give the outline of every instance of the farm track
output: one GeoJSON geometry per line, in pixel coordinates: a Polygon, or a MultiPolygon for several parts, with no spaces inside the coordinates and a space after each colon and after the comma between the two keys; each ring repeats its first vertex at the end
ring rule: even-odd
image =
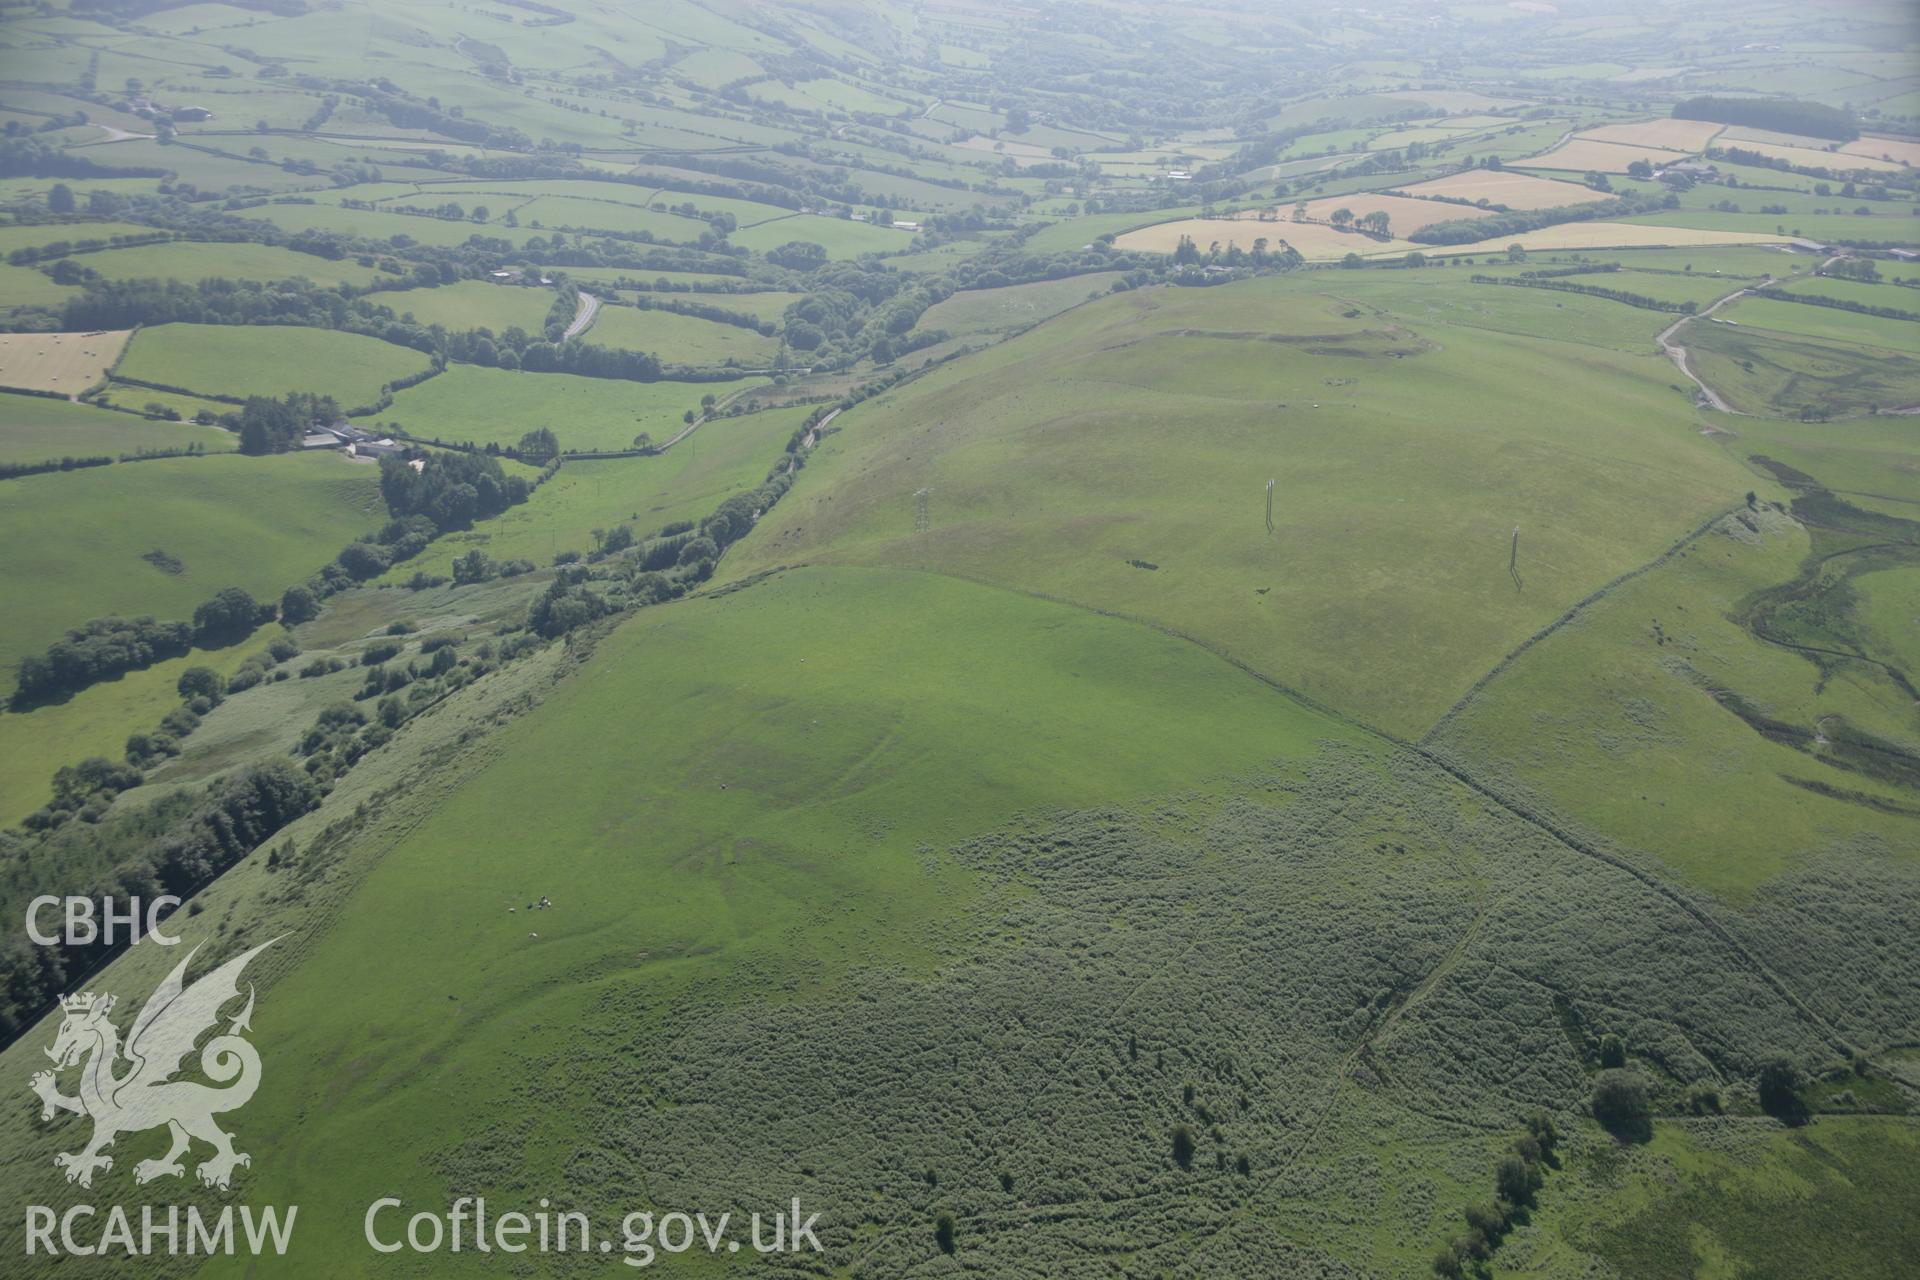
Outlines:
{"type": "Polygon", "coordinates": [[[1819,267],[1790,274],[1777,280],[1771,276],[1764,276],[1759,285],[1744,286],[1717,299],[1705,308],[1692,314],[1682,316],[1656,335],[1656,342],[1684,376],[1695,385],[1701,397],[1715,410],[1735,416],[1751,416],[1732,406],[1691,369],[1685,346],[1671,340],[1674,334],[1692,320],[1708,317],[1724,305],[1749,294],[1756,288],[1767,287],[1800,279],[1824,269],[1844,255],[1837,254],[1824,259],[1819,267]]]}
{"type": "Polygon", "coordinates": [[[1741,411],[1734,409],[1689,367],[1686,348],[1670,339],[1678,330],[1692,320],[1707,317],[1722,306],[1749,293],[1749,287],[1743,287],[1716,300],[1704,309],[1692,315],[1682,316],[1657,335],[1656,342],[1684,376],[1695,385],[1700,395],[1714,410],[1738,416],[1746,416],[1741,411]]]}

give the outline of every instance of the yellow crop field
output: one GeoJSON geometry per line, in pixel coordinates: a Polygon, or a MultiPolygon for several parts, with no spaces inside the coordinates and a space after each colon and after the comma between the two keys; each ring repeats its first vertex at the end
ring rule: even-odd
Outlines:
{"type": "Polygon", "coordinates": [[[1899,171],[1903,166],[1892,161],[1880,159],[1876,156],[1843,150],[1838,153],[1817,148],[1788,146],[1762,142],[1742,142],[1738,144],[1742,149],[1756,152],[1797,166],[1836,169],[1863,169],[1877,171],[1899,171]]]}
{"type": "Polygon", "coordinates": [[[1852,156],[1885,159],[1895,163],[1903,162],[1912,166],[1920,166],[1920,141],[1879,137],[1869,135],[1842,146],[1841,151],[1852,156]]]}
{"type": "MultiPolygon", "coordinates": [[[[1737,231],[1722,231],[1610,222],[1574,222],[1444,249],[1447,254],[1503,253],[1511,244],[1518,243],[1530,251],[1652,247],[1792,243],[1792,237],[1737,231]]],[[[1365,256],[1380,256],[1390,250],[1384,246],[1365,256]]],[[[1432,246],[1411,246],[1432,252],[1432,246]]]]}
{"type": "Polygon", "coordinates": [[[82,333],[28,333],[0,334],[0,386],[62,393],[72,399],[100,381],[118,358],[131,335],[131,330],[82,333]]]}
{"type": "Polygon", "coordinates": [[[1482,199],[1517,210],[1532,210],[1578,204],[1609,199],[1608,195],[1573,182],[1560,181],[1514,172],[1477,169],[1453,174],[1405,188],[1410,194],[1476,201],[1482,199]]]}
{"type": "Polygon", "coordinates": [[[1691,153],[1701,151],[1724,127],[1716,122],[1664,118],[1637,122],[1606,125],[1582,131],[1576,139],[1663,149],[1691,153]]]}

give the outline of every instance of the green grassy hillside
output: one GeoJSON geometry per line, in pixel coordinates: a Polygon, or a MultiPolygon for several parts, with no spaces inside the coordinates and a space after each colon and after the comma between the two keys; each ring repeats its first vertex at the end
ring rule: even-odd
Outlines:
{"type": "Polygon", "coordinates": [[[26,654],[39,651],[85,619],[111,614],[190,618],[195,607],[226,586],[238,586],[269,600],[331,559],[347,542],[378,527],[385,518],[372,467],[349,463],[335,453],[253,459],[234,455],[160,460],[7,480],[4,506],[0,506],[0,537],[14,545],[34,544],[34,555],[8,558],[0,574],[10,604],[0,631],[0,661],[10,665],[26,654]],[[157,548],[180,563],[177,573],[142,559],[157,548]],[[46,528],[63,531],[57,540],[37,537],[46,528]]]}
{"type": "Polygon", "coordinates": [[[1487,667],[1598,584],[1647,560],[1747,489],[1750,478],[1697,433],[1687,402],[1671,388],[1671,367],[1647,353],[1658,315],[1581,297],[1447,287],[1452,277],[1357,281],[1315,275],[1204,291],[1149,290],[1091,304],[976,359],[936,371],[841,417],[799,490],[726,565],[734,578],[773,565],[830,561],[923,567],[1018,587],[1149,619],[1215,643],[1265,674],[1399,734],[1419,734],[1487,667]],[[929,531],[915,532],[916,490],[929,487],[929,531]],[[1520,526],[1519,586],[1507,572],[1514,526],[1520,526]],[[1265,485],[1275,480],[1274,531],[1265,528],[1265,485]],[[1543,311],[1565,320],[1545,339],[1543,311]]]}
{"type": "Polygon", "coordinates": [[[232,449],[235,438],[224,430],[182,423],[154,420],[39,396],[0,395],[0,462],[30,464],[70,457],[118,456],[149,451],[180,450],[196,445],[211,453],[232,449]]]}
{"type": "Polygon", "coordinates": [[[429,359],[420,352],[354,334],[295,327],[168,324],[143,330],[135,336],[115,372],[121,377],[225,397],[282,396],[293,390],[334,396],[344,409],[373,403],[388,382],[426,370],[429,359]]]}
{"type": "Polygon", "coordinates": [[[514,445],[528,432],[540,427],[552,429],[564,450],[621,450],[631,448],[634,437],[644,431],[660,443],[683,427],[683,414],[698,408],[704,394],[725,395],[766,385],[758,380],[713,384],[661,381],[644,383],[552,373],[531,373],[457,365],[396,395],[392,407],[380,417],[418,438],[478,444],[514,445]]]}

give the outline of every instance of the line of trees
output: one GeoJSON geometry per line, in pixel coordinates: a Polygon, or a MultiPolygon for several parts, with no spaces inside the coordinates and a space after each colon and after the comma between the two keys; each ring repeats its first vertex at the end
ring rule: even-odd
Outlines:
{"type": "Polygon", "coordinates": [[[1463,244],[1509,237],[1567,222],[1617,219],[1679,207],[1679,196],[1670,192],[1534,210],[1512,210],[1485,218],[1453,219],[1430,224],[1408,234],[1408,240],[1428,244],[1463,244]]]}
{"type": "Polygon", "coordinates": [[[1751,291],[1757,296],[1782,301],[1825,307],[1883,318],[1920,322],[1920,313],[1893,307],[1871,305],[1860,301],[1813,294],[1804,294],[1773,287],[1757,287],[1751,291]]]}
{"type": "Polygon", "coordinates": [[[1557,1167],[1554,1151],[1560,1137],[1550,1116],[1541,1111],[1527,1121],[1527,1132],[1516,1140],[1495,1166],[1493,1199],[1468,1205],[1462,1210],[1468,1229],[1442,1247],[1432,1263],[1432,1271],[1444,1280],[1462,1280],[1470,1274],[1480,1274],[1514,1224],[1523,1220],[1534,1203],[1548,1168],[1557,1167]]]}
{"type": "Polygon", "coordinates": [[[1518,276],[1514,277],[1499,277],[1477,274],[1470,277],[1471,283],[1478,284],[1514,286],[1566,292],[1600,297],[1645,309],[1678,314],[1694,314],[1698,305],[1692,301],[1673,302],[1623,290],[1576,284],[1565,280],[1518,276]]]}
{"type": "Polygon", "coordinates": [[[0,463],[0,480],[10,479],[37,474],[60,471],[68,471],[109,465],[116,461],[114,457],[106,455],[73,456],[67,455],[59,458],[27,463],[0,463]]]}
{"type": "Polygon", "coordinates": [[[450,333],[439,327],[403,322],[389,308],[368,299],[351,299],[341,291],[301,281],[281,281],[269,286],[258,282],[209,279],[191,285],[175,280],[90,281],[81,294],[68,300],[62,310],[62,326],[70,332],[179,322],[214,324],[281,324],[332,329],[367,336],[446,359],[494,367],[638,381],[654,381],[666,376],[666,367],[653,353],[593,345],[577,338],[560,341],[538,339],[515,326],[497,335],[486,329],[450,333]]]}
{"type": "Polygon", "coordinates": [[[134,247],[171,241],[177,237],[174,232],[161,230],[145,234],[117,234],[107,238],[84,238],[77,240],[57,240],[13,250],[7,256],[8,265],[25,266],[75,255],[82,255],[109,249],[134,247]]]}
{"type": "Polygon", "coordinates": [[[753,314],[729,310],[718,306],[676,298],[655,299],[642,294],[632,305],[641,310],[661,310],[755,331],[764,336],[773,336],[778,330],[778,326],[753,314]]]}
{"type": "Polygon", "coordinates": [[[158,621],[153,616],[96,618],[70,630],[43,653],[24,657],[19,664],[11,706],[18,711],[68,696],[91,685],[186,653],[192,646],[217,647],[247,634],[260,622],[273,617],[272,607],[259,604],[245,591],[230,586],[197,607],[192,621],[158,621]]]}
{"type": "MultiPolygon", "coordinates": [[[[142,830],[139,813],[119,820],[114,831],[103,833],[93,825],[77,824],[54,835],[38,852],[43,865],[62,865],[86,860],[79,847],[63,856],[62,845],[83,846],[100,841],[127,845],[126,857],[89,887],[86,896],[149,899],[167,893],[184,899],[318,803],[320,789],[286,762],[276,761],[248,767],[210,791],[202,802],[180,815],[154,838],[142,830]]],[[[16,933],[4,958],[5,984],[0,989],[0,1039],[16,1039],[73,980],[97,968],[127,944],[123,936],[111,947],[100,941],[82,945],[37,946],[16,933]]],[[[86,785],[79,777],[102,780],[107,787],[140,779],[139,772],[98,758],[76,766],[72,786],[86,785]]]]}
{"type": "Polygon", "coordinates": [[[158,621],[151,616],[127,618],[114,616],[92,619],[69,631],[43,653],[24,657],[19,664],[11,707],[18,711],[70,694],[100,681],[186,653],[192,644],[192,627],[184,621],[158,621]]]}

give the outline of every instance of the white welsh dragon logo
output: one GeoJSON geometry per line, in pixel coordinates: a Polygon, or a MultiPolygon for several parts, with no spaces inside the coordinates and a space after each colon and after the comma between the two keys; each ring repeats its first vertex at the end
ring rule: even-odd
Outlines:
{"type": "Polygon", "coordinates": [[[191,952],[156,989],[134,1021],[124,1050],[110,1015],[116,999],[87,993],[62,999],[63,1017],[54,1046],[45,1051],[59,1071],[80,1065],[79,1096],[67,1097],[59,1093],[54,1070],[35,1074],[30,1085],[42,1101],[42,1120],[52,1120],[60,1110],[88,1116],[95,1122],[91,1140],[82,1151],[54,1156],[69,1181],[90,1188],[95,1171],[112,1168],[112,1158],[100,1153],[121,1134],[168,1126],[172,1143],[164,1158],[141,1160],[134,1169],[137,1183],[185,1173],[181,1160],[195,1138],[212,1145],[216,1152],[197,1166],[198,1179],[210,1186],[227,1190],[235,1168],[251,1164],[213,1117],[239,1108],[252,1098],[261,1079],[258,1051],[240,1034],[249,1030],[255,996],[249,984],[245,1008],[202,1048],[198,1063],[206,1076],[226,1088],[173,1079],[203,1033],[217,1024],[221,1008],[238,996],[240,973],[270,939],[187,986],[183,983],[191,952]]]}

